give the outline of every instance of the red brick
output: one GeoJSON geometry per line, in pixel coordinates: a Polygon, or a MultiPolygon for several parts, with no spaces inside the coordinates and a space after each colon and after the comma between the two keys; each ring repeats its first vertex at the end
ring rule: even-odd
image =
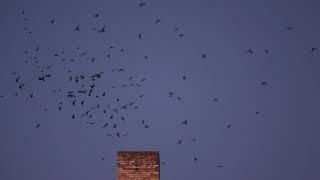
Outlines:
{"type": "Polygon", "coordinates": [[[143,152],[135,151],[121,151],[117,153],[117,180],[159,180],[160,178],[160,161],[159,152],[149,151],[141,151],[143,152]]]}

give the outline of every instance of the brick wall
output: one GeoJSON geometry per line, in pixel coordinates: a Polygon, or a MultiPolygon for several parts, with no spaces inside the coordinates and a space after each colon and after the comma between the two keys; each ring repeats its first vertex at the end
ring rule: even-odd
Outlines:
{"type": "Polygon", "coordinates": [[[117,153],[117,180],[159,180],[160,178],[160,167],[159,163],[160,161],[159,156],[159,152],[127,152],[121,151],[117,153]]]}

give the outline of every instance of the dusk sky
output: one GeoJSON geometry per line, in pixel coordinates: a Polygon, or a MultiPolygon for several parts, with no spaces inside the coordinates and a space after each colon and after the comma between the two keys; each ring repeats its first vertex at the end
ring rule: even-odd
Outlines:
{"type": "Polygon", "coordinates": [[[159,151],[161,163],[161,180],[320,180],[320,34],[320,0],[314,0],[90,0],[56,0],[52,1],[30,0],[1,0],[0,5],[0,165],[0,180],[116,180],[116,151],[159,151]]]}

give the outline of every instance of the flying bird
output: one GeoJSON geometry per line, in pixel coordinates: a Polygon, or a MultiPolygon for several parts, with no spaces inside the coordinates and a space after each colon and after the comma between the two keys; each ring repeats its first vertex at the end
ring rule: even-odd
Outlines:
{"type": "Polygon", "coordinates": [[[194,157],[193,161],[195,164],[198,160],[198,158],[196,157],[194,157]]]}
{"type": "Polygon", "coordinates": [[[311,52],[314,52],[318,50],[318,48],[314,47],[312,49],[311,47],[311,52]]]}
{"type": "Polygon", "coordinates": [[[146,128],[150,128],[150,126],[148,125],[143,126],[146,128]]]}
{"type": "Polygon", "coordinates": [[[181,124],[186,125],[188,125],[188,120],[184,120],[186,121],[181,122],[181,124]]]}
{"type": "Polygon", "coordinates": [[[99,13],[96,13],[96,15],[95,13],[93,17],[95,18],[99,17],[99,13]]]}
{"type": "Polygon", "coordinates": [[[146,3],[144,2],[142,2],[137,5],[140,7],[146,6],[146,3]]]}
{"type": "Polygon", "coordinates": [[[104,33],[105,31],[105,27],[107,26],[103,25],[103,27],[99,30],[97,31],[100,33],[104,33]]]}
{"type": "Polygon", "coordinates": [[[201,58],[203,59],[207,58],[207,54],[201,54],[201,58]]]}
{"type": "Polygon", "coordinates": [[[245,52],[249,54],[254,54],[253,50],[251,49],[249,49],[245,52]]]}
{"type": "Polygon", "coordinates": [[[156,24],[160,23],[161,20],[160,19],[156,19],[155,21],[155,25],[156,24]]]}
{"type": "Polygon", "coordinates": [[[262,81],[260,84],[260,85],[265,86],[269,85],[270,84],[266,81],[262,81]]]}
{"type": "Polygon", "coordinates": [[[77,25],[74,29],[74,31],[80,31],[80,25],[77,25]]]}
{"type": "Polygon", "coordinates": [[[212,98],[212,102],[217,102],[218,100],[218,98],[214,98],[213,100],[212,98]]]}
{"type": "Polygon", "coordinates": [[[290,26],[287,26],[286,29],[289,30],[293,30],[294,28],[290,26]]]}

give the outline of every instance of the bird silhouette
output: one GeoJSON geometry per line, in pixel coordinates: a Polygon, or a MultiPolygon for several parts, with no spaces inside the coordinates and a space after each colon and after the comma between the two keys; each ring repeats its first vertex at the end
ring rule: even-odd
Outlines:
{"type": "Polygon", "coordinates": [[[290,26],[288,26],[287,25],[286,30],[293,30],[294,28],[290,26]]]}
{"type": "Polygon", "coordinates": [[[106,26],[104,24],[101,29],[97,31],[100,33],[104,33],[105,31],[106,26]]]}
{"type": "Polygon", "coordinates": [[[201,58],[203,59],[207,58],[207,54],[201,54],[201,58]]]}
{"type": "Polygon", "coordinates": [[[314,47],[312,49],[311,47],[311,52],[314,52],[318,50],[318,48],[314,47]]]}
{"type": "Polygon", "coordinates": [[[212,102],[217,102],[218,100],[218,98],[214,98],[213,97],[212,102]]]}
{"type": "Polygon", "coordinates": [[[186,125],[188,125],[188,120],[185,120],[181,122],[181,124],[186,125]]]}
{"type": "Polygon", "coordinates": [[[269,85],[270,84],[266,81],[262,81],[260,84],[260,85],[265,86],[269,85]]]}
{"type": "Polygon", "coordinates": [[[155,21],[155,25],[156,24],[160,23],[161,20],[160,19],[156,19],[155,21]]]}
{"type": "Polygon", "coordinates": [[[78,25],[72,30],[76,31],[80,31],[80,25],[78,25]]]}
{"type": "Polygon", "coordinates": [[[95,13],[97,14],[93,14],[95,15],[92,17],[97,18],[99,17],[99,13],[95,13]]]}
{"type": "Polygon", "coordinates": [[[144,2],[142,2],[137,5],[140,7],[146,6],[146,3],[144,2]]]}
{"type": "Polygon", "coordinates": [[[198,158],[196,157],[194,157],[193,160],[194,163],[198,162],[198,158]]]}

